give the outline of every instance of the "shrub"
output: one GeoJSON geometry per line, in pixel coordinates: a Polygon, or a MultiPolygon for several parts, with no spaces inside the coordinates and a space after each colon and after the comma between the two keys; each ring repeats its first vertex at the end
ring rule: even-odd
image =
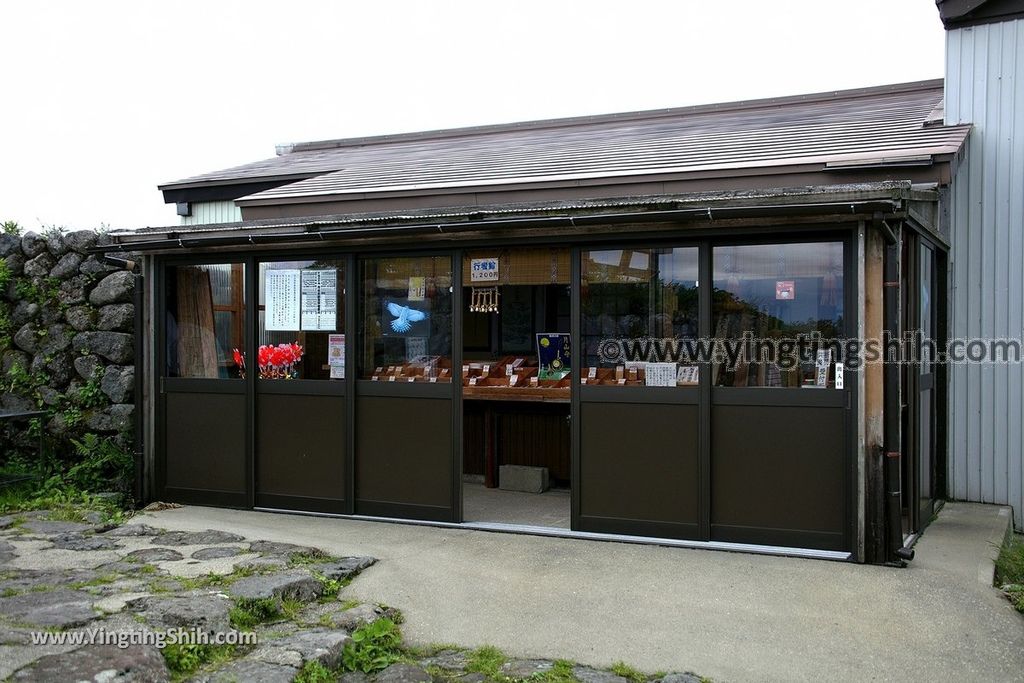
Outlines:
{"type": "Polygon", "coordinates": [[[125,450],[112,438],[103,438],[88,432],[79,440],[71,440],[79,460],[69,468],[63,478],[66,485],[85,491],[96,492],[113,488],[123,490],[132,482],[134,462],[133,456],[125,450]]]}

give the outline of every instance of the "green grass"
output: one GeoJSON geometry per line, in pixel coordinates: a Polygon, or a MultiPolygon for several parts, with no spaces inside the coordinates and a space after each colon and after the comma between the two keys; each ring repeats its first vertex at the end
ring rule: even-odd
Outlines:
{"type": "Polygon", "coordinates": [[[90,587],[112,584],[120,578],[117,574],[105,574],[89,580],[71,583],[71,587],[75,589],[80,589],[90,587]]]}
{"type": "Polygon", "coordinates": [[[229,619],[232,625],[239,630],[251,631],[258,625],[280,618],[282,611],[281,606],[276,599],[266,598],[243,599],[235,600],[235,605],[229,610],[229,619]]]}
{"type": "Polygon", "coordinates": [[[209,645],[189,643],[183,644],[169,644],[162,650],[162,654],[172,674],[173,680],[181,680],[187,678],[204,666],[209,665],[213,666],[231,660],[235,654],[235,647],[228,645],[209,645]]]}
{"type": "Polygon", "coordinates": [[[467,658],[466,671],[478,673],[492,679],[497,679],[501,677],[500,669],[508,660],[507,656],[498,648],[491,646],[482,646],[470,652],[467,658]]]}
{"type": "Polygon", "coordinates": [[[103,517],[103,521],[107,523],[120,524],[126,519],[123,511],[106,500],[72,487],[48,488],[46,484],[41,488],[38,482],[26,482],[0,489],[0,513],[7,514],[32,510],[49,510],[48,518],[55,521],[86,522],[86,513],[99,512],[103,517]]]}
{"type": "Polygon", "coordinates": [[[255,573],[253,569],[248,567],[240,567],[228,574],[221,574],[211,573],[194,577],[175,577],[180,583],[183,590],[194,590],[215,587],[225,587],[229,586],[240,579],[251,576],[255,573]]]}
{"type": "Polygon", "coordinates": [[[632,681],[635,683],[641,683],[646,680],[646,676],[634,668],[621,661],[613,663],[610,669],[612,673],[632,681]]]}
{"type": "Polygon", "coordinates": [[[567,660],[556,660],[553,665],[552,669],[540,675],[541,678],[544,683],[575,683],[577,680],[573,673],[574,662],[567,660]]]}
{"type": "Polygon", "coordinates": [[[26,506],[33,497],[37,484],[27,481],[8,486],[0,489],[0,511],[14,511],[28,509],[26,506]]]}
{"type": "Polygon", "coordinates": [[[320,550],[315,548],[307,551],[292,553],[289,558],[288,565],[292,567],[326,563],[338,559],[320,550]]]}
{"type": "Polygon", "coordinates": [[[281,601],[280,611],[284,618],[290,621],[295,621],[298,614],[306,604],[298,600],[290,598],[288,598],[281,601]]]}
{"type": "Polygon", "coordinates": [[[995,563],[995,584],[1003,588],[1011,602],[1018,611],[1024,613],[1024,535],[1012,534],[1003,545],[995,563]]]}
{"type": "Polygon", "coordinates": [[[310,660],[305,663],[303,667],[295,677],[292,683],[332,683],[338,679],[338,673],[329,669],[317,660],[310,660]]]}

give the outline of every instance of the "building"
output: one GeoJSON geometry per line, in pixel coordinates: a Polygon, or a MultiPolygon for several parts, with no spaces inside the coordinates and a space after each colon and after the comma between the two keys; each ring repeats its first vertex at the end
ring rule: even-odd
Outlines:
{"type": "Polygon", "coordinates": [[[846,366],[826,343],[786,366],[738,344],[745,332],[769,343],[817,332],[823,339],[881,339],[885,330],[944,336],[949,192],[971,128],[942,121],[943,83],[934,81],[772,100],[287,146],[273,159],[163,185],[165,199],[192,216],[236,206],[242,221],[175,226],[115,235],[117,248],[143,254],[150,334],[140,342],[147,378],[144,418],[150,495],[185,502],[406,520],[535,533],[625,539],[874,562],[899,562],[945,492],[946,453],[941,433],[947,382],[942,364],[846,366]],[[671,353],[699,339],[733,343],[734,359],[671,353]],[[650,339],[677,344],[636,361],[636,344],[650,339]],[[550,487],[543,495],[503,490],[550,487]]]}
{"type": "MultiPolygon", "coordinates": [[[[965,158],[953,180],[950,206],[953,228],[952,241],[950,329],[953,339],[1024,337],[1024,170],[1024,102],[1024,1],[963,2],[948,0],[937,3],[947,31],[945,95],[945,120],[951,124],[970,122],[973,128],[965,158]]],[[[1022,464],[1024,453],[1021,426],[1024,421],[1022,367],[1019,363],[1006,365],[959,364],[951,367],[948,424],[950,498],[1013,505],[1015,528],[1023,530],[1024,501],[1022,464]]]]}

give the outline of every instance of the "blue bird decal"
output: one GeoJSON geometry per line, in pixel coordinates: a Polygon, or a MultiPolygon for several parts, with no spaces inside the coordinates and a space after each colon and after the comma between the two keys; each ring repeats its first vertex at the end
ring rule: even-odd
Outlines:
{"type": "Polygon", "coordinates": [[[391,315],[395,316],[395,320],[390,322],[390,326],[395,332],[404,333],[410,330],[413,323],[427,319],[427,313],[406,306],[402,306],[392,302],[389,302],[386,307],[391,315]]]}

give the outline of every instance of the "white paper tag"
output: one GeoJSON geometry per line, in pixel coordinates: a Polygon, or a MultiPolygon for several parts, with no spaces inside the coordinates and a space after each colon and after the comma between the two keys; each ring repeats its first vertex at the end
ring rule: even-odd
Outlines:
{"type": "Polygon", "coordinates": [[[469,386],[473,386],[477,385],[477,382],[478,378],[477,377],[473,377],[469,379],[469,386]]]}
{"type": "Polygon", "coordinates": [[[835,366],[835,377],[834,377],[836,389],[844,389],[844,364],[837,362],[835,366]]]}
{"type": "Polygon", "coordinates": [[[590,367],[588,371],[588,378],[591,379],[596,379],[597,373],[597,368],[595,367],[590,367]]]}
{"type": "Polygon", "coordinates": [[[518,375],[513,374],[509,376],[509,386],[515,386],[517,383],[519,378],[518,375]]]}
{"type": "Polygon", "coordinates": [[[489,376],[490,372],[490,365],[484,365],[482,370],[482,374],[485,376],[489,376]]]}
{"type": "Polygon", "coordinates": [[[409,377],[408,380],[410,383],[415,381],[415,377],[409,377]]]}
{"type": "Polygon", "coordinates": [[[388,377],[389,381],[390,382],[394,382],[396,379],[395,375],[392,375],[388,377]]]}
{"type": "Polygon", "coordinates": [[[429,379],[429,383],[436,383],[438,378],[436,377],[430,377],[429,379]]]}

